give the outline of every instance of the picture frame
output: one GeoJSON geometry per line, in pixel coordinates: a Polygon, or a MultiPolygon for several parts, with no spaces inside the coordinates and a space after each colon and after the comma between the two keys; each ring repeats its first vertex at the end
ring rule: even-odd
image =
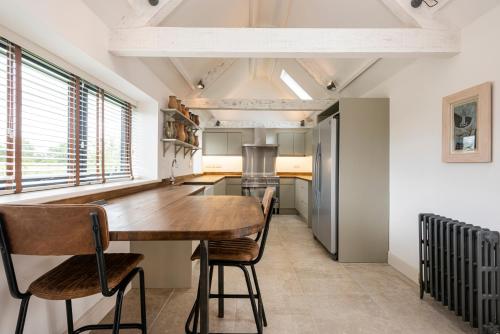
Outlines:
{"type": "Polygon", "coordinates": [[[475,162],[479,163],[492,162],[492,82],[487,82],[461,91],[443,98],[442,111],[442,158],[443,162],[454,163],[471,163],[475,162]]]}

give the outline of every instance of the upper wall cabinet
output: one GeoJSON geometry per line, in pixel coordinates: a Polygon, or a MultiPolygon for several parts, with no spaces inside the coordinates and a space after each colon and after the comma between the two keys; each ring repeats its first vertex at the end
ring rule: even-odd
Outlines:
{"type": "Polygon", "coordinates": [[[279,147],[278,152],[280,156],[306,156],[306,133],[302,132],[279,132],[278,135],[278,143],[279,147]]]}
{"type": "Polygon", "coordinates": [[[226,155],[241,156],[242,152],[242,132],[203,132],[203,155],[226,155]]]}

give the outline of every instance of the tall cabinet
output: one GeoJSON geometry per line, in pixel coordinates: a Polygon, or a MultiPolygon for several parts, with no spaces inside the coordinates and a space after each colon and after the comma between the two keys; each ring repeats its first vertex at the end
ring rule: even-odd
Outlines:
{"type": "Polygon", "coordinates": [[[389,242],[389,99],[381,98],[341,98],[337,104],[318,116],[318,121],[326,120],[336,114],[338,124],[337,149],[337,183],[333,179],[332,209],[336,206],[336,217],[332,218],[332,227],[336,229],[338,260],[342,262],[387,262],[389,242]]]}

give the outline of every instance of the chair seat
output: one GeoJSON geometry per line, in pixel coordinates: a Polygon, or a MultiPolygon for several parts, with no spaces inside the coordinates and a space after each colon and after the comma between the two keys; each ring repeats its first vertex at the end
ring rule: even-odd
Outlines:
{"type": "MultiPolygon", "coordinates": [[[[239,239],[216,241],[209,241],[209,260],[234,261],[250,261],[256,258],[259,252],[259,244],[251,238],[240,238],[239,239]]],[[[196,260],[200,258],[200,250],[198,245],[191,258],[192,260],[196,260]]]]}
{"type": "MultiPolygon", "coordinates": [[[[40,298],[52,300],[66,300],[84,297],[100,293],[101,289],[97,267],[96,255],[79,255],[72,257],[40,277],[29,286],[28,291],[32,294],[40,298]]],[[[123,253],[111,253],[105,255],[106,270],[108,281],[108,286],[111,290],[118,285],[139,263],[143,258],[143,254],[123,253]]]]}

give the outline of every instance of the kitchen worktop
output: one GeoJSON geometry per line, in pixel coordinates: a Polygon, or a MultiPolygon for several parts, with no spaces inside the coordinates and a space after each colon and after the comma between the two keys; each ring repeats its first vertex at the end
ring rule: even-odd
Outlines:
{"type": "MultiPolygon", "coordinates": [[[[186,179],[181,183],[188,185],[212,185],[217,183],[227,178],[240,178],[242,174],[233,173],[223,174],[225,173],[215,174],[205,174],[186,179]]],[[[311,182],[312,180],[312,175],[307,173],[277,173],[282,178],[296,178],[311,182]]]]}

